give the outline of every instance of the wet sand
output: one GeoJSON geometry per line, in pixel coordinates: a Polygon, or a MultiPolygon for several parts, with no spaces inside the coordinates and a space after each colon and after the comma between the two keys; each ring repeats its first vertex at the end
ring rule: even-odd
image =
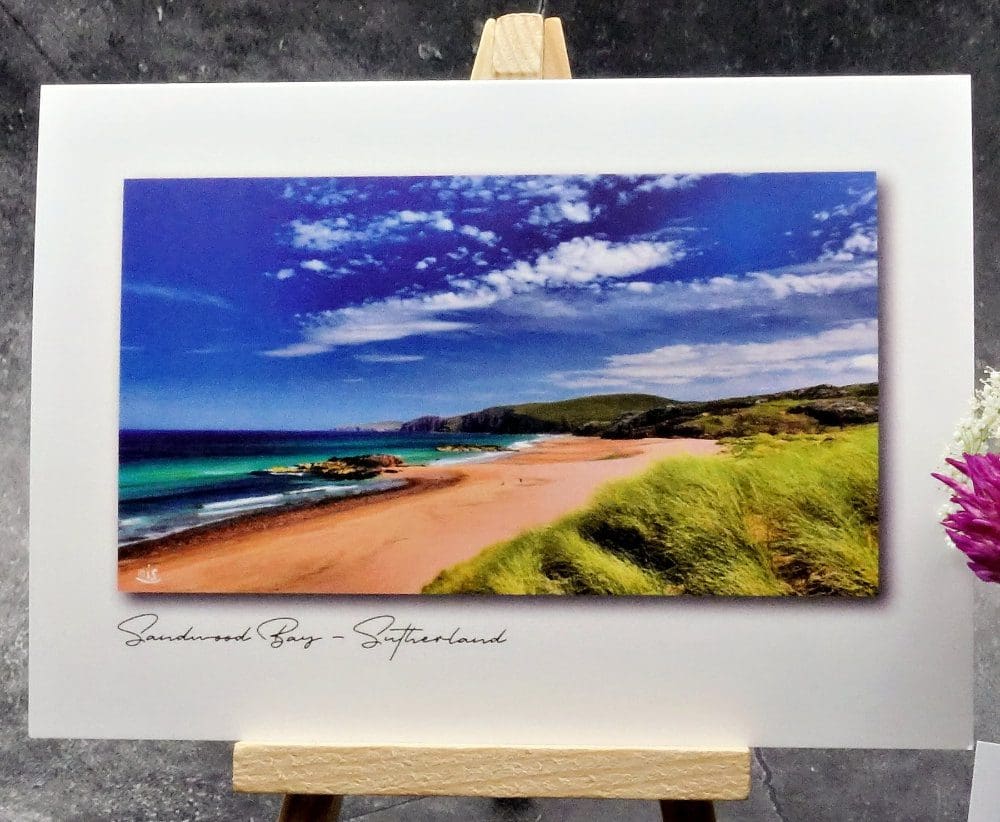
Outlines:
{"type": "Polygon", "coordinates": [[[261,514],[128,549],[118,565],[119,590],[146,593],[262,593],[415,594],[445,569],[474,556],[487,547],[584,507],[602,484],[639,473],[657,460],[680,454],[713,454],[720,449],[714,441],[693,439],[652,439],[617,441],[566,435],[541,441],[533,447],[490,461],[448,465],[406,466],[393,476],[407,480],[407,487],[370,496],[332,502],[306,509],[261,514]],[[147,567],[155,572],[156,583],[141,583],[137,577],[147,567]]]}

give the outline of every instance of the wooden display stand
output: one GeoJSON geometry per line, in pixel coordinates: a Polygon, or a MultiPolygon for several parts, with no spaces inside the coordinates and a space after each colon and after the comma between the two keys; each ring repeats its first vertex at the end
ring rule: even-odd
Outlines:
{"type": "MultiPolygon", "coordinates": [[[[746,799],[750,788],[750,750],[695,750],[671,748],[596,748],[485,746],[268,744],[239,741],[233,752],[233,786],[239,792],[286,794],[278,822],[333,822],[338,819],[343,795],[357,794],[450,796],[619,798],[659,800],[664,822],[712,822],[715,818],[712,800],[746,799]]],[[[486,21],[472,72],[472,80],[511,79],[571,79],[571,73],[560,19],[533,14],[512,14],[486,21]]]]}

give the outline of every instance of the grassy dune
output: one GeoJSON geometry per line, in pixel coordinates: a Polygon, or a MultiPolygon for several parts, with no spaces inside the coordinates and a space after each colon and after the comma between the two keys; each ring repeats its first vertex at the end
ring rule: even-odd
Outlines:
{"type": "Polygon", "coordinates": [[[878,592],[878,428],[875,423],[824,434],[757,435],[728,441],[728,453],[719,456],[671,458],[635,477],[605,486],[587,508],[544,528],[531,531],[487,549],[471,560],[446,570],[425,588],[425,593],[560,594],[774,596],[835,595],[849,597],[870,597],[878,592]]]}

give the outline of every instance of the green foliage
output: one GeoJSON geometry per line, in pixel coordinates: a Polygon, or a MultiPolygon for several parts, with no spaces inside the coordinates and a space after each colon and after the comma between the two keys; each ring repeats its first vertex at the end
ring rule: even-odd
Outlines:
{"type": "Polygon", "coordinates": [[[728,453],[719,456],[670,458],[636,477],[604,486],[589,507],[544,528],[532,530],[441,573],[424,591],[430,593],[559,594],[774,596],[834,595],[863,598],[877,593],[879,577],[878,522],[878,426],[873,424],[826,434],[758,434],[730,442],[728,453]]]}
{"type": "Polygon", "coordinates": [[[548,422],[563,424],[567,427],[577,427],[592,422],[607,424],[624,414],[645,411],[672,402],[662,397],[645,394],[610,394],[608,395],[595,395],[554,402],[528,403],[512,406],[514,411],[548,422]]]}
{"type": "Polygon", "coordinates": [[[744,437],[760,433],[772,434],[813,433],[826,429],[815,420],[803,414],[790,413],[789,409],[797,404],[797,400],[784,399],[767,401],[745,408],[730,409],[722,413],[705,413],[676,427],[676,434],[700,438],[713,438],[744,437]]]}

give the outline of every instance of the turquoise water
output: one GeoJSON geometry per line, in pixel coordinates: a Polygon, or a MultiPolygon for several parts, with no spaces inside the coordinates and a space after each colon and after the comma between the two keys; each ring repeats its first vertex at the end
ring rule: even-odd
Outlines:
{"type": "Polygon", "coordinates": [[[340,457],[380,453],[394,454],[411,464],[478,461],[497,458],[496,454],[452,454],[435,450],[441,444],[488,444],[514,448],[528,447],[538,437],[529,435],[290,432],[124,431],[120,432],[119,489],[119,545],[151,539],[261,511],[302,506],[329,499],[372,493],[403,485],[389,474],[370,480],[337,481],[307,476],[253,474],[269,468],[340,457]]]}

